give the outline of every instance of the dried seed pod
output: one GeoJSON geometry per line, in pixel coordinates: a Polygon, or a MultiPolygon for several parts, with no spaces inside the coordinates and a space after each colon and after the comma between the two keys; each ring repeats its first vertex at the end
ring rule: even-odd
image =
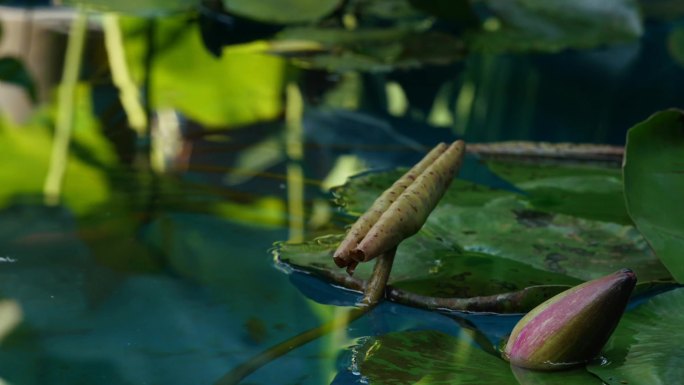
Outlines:
{"type": "Polygon", "coordinates": [[[338,267],[342,267],[349,266],[353,272],[353,269],[358,263],[351,258],[350,253],[356,248],[359,243],[366,235],[373,225],[390,206],[422,172],[430,166],[447,148],[446,143],[438,143],[426,156],[395,182],[376,199],[373,204],[353,225],[340,245],[337,249],[333,256],[334,260],[338,267]]]}
{"type": "Polygon", "coordinates": [[[605,344],[617,325],[624,311],[636,282],[636,276],[630,269],[623,269],[615,273],[587,282],[556,295],[538,306],[521,319],[515,326],[502,355],[515,366],[537,370],[560,370],[583,364],[594,358],[605,344]]]}
{"type": "Polygon", "coordinates": [[[379,218],[356,248],[352,251],[351,255],[356,261],[365,262],[372,259],[397,245],[404,239],[409,237],[418,232],[447,189],[460,166],[464,152],[465,146],[463,141],[456,141],[444,152],[422,173],[416,179],[379,218]]]}

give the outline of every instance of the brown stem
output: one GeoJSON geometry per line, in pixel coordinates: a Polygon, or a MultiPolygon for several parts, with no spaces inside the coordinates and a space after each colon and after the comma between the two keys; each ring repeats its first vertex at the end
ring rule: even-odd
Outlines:
{"type": "MultiPolygon", "coordinates": [[[[533,286],[517,291],[486,296],[481,296],[466,298],[446,298],[421,295],[407,291],[388,285],[385,291],[387,299],[394,302],[421,308],[435,310],[484,312],[501,313],[520,313],[525,312],[547,299],[570,287],[566,285],[553,285],[533,286]]],[[[349,290],[365,292],[368,281],[349,276],[345,272],[313,268],[309,266],[306,270],[349,290]]]]}
{"type": "Polygon", "coordinates": [[[385,288],[389,277],[393,262],[396,253],[397,247],[395,247],[379,256],[374,267],[372,275],[366,284],[365,283],[364,295],[360,302],[361,305],[366,307],[376,305],[385,295],[385,288]]]}

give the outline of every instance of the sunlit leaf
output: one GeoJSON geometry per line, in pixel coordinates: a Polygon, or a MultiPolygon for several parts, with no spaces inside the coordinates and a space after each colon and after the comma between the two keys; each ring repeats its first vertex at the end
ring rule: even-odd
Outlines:
{"type": "Polygon", "coordinates": [[[569,48],[590,48],[606,44],[625,42],[638,38],[643,32],[638,5],[635,0],[564,0],[556,1],[534,0],[481,0],[492,16],[485,22],[483,31],[471,35],[471,43],[473,48],[480,51],[543,51],[554,52],[569,48]]]}
{"type": "Polygon", "coordinates": [[[227,11],[256,20],[277,23],[291,23],[311,21],[319,19],[331,13],[339,4],[341,0],[262,0],[258,1],[246,0],[222,0],[227,11]]]}
{"type": "Polygon", "coordinates": [[[684,194],[684,114],[676,109],[654,114],[647,120],[631,128],[628,133],[624,170],[625,195],[628,209],[637,227],[645,237],[665,266],[680,283],[684,283],[684,207],[678,202],[684,194]]]}
{"type": "Polygon", "coordinates": [[[684,322],[684,289],[677,289],[652,298],[635,309],[626,313],[620,323],[604,351],[605,362],[601,365],[592,365],[587,368],[609,385],[662,385],[679,383],[684,376],[684,334],[678,332],[684,322]]]}

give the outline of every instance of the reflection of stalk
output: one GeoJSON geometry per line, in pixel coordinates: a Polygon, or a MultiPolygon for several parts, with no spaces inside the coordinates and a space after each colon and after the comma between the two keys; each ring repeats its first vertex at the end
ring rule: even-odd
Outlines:
{"type": "Polygon", "coordinates": [[[301,163],[303,156],[302,133],[302,125],[303,103],[301,92],[295,83],[289,83],[286,88],[286,150],[289,160],[287,167],[287,185],[289,217],[289,230],[290,228],[289,240],[293,242],[302,242],[304,239],[304,177],[301,163]]]}
{"type": "Polygon", "coordinates": [[[44,194],[45,204],[52,205],[59,204],[64,176],[67,164],[70,138],[73,125],[75,92],[80,72],[84,43],[86,34],[87,20],[86,14],[78,11],[71,25],[61,83],[58,92],[58,105],[53,146],[47,175],[44,186],[44,194]]]}
{"type": "Polygon", "coordinates": [[[119,97],[128,119],[129,126],[135,130],[140,138],[144,136],[147,122],[145,111],[139,99],[138,90],[130,75],[126,60],[122,34],[117,14],[110,13],[104,15],[102,19],[102,25],[104,32],[106,50],[113,82],[119,91],[119,97]]]}

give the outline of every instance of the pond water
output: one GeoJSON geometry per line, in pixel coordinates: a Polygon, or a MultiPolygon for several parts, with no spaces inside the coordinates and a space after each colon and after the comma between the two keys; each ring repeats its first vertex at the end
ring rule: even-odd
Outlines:
{"type": "MultiPolygon", "coordinates": [[[[314,69],[296,54],[272,55],[255,45],[223,48],[220,31],[210,29],[229,16],[212,8],[150,15],[132,5],[128,14],[81,12],[48,4],[32,8],[0,7],[3,36],[0,58],[17,57],[24,68],[3,76],[0,97],[0,302],[0,384],[213,384],[263,350],[351,311],[359,296],[305,273],[286,271],[273,262],[273,243],[308,239],[340,224],[328,190],[361,171],[411,165],[434,143],[463,136],[469,143],[509,140],[587,142],[623,145],[626,129],[657,111],[684,101],[683,21],[647,19],[643,36],[627,43],[557,52],[475,53],[457,61],[404,68],[333,70],[314,69]],[[16,77],[25,71],[31,79],[16,77]]],[[[495,345],[510,331],[520,315],[479,315],[436,312],[385,302],[347,327],[333,331],[258,368],[242,384],[365,384],[351,353],[366,337],[406,330],[437,330],[459,338],[464,324],[476,326],[495,345]]],[[[503,182],[476,173],[477,162],[471,159],[467,178],[491,185],[503,182]]],[[[236,37],[251,43],[270,31],[263,24],[253,37],[236,37]]],[[[100,9],[105,3],[95,1],[85,4],[100,9]]]]}

